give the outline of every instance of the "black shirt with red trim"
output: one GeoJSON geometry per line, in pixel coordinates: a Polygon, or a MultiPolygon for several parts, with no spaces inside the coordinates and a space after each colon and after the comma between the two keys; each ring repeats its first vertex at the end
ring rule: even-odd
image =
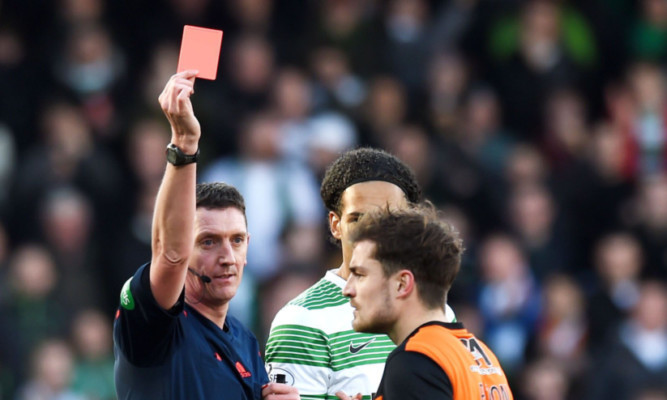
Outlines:
{"type": "Polygon", "coordinates": [[[261,387],[269,381],[255,336],[234,317],[227,315],[223,330],[185,303],[183,292],[177,305],[170,310],[164,310],[157,303],[150,289],[149,274],[150,265],[146,264],[140,268],[124,287],[121,296],[121,302],[114,325],[115,380],[118,399],[261,399],[261,387]]]}

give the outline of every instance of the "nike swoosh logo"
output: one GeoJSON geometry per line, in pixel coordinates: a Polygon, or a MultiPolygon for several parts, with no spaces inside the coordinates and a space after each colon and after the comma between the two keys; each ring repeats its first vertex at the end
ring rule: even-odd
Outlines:
{"type": "Polygon", "coordinates": [[[349,349],[350,353],[355,354],[357,353],[370,344],[376,339],[374,338],[372,338],[372,339],[364,343],[355,346],[354,343],[351,342],[349,346],[349,349]]]}

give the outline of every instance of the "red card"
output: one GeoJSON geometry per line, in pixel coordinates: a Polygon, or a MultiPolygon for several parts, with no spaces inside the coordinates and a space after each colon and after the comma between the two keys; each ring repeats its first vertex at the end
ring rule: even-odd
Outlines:
{"type": "Polygon", "coordinates": [[[200,71],[195,77],[212,80],[215,80],[217,75],[218,63],[223,35],[223,31],[187,25],[184,28],[177,71],[178,72],[192,69],[200,71]]]}

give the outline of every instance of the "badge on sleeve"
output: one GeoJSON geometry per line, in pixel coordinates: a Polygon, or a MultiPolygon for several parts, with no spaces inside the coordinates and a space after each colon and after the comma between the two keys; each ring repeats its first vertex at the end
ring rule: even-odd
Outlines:
{"type": "Polygon", "coordinates": [[[122,288],[120,296],[120,303],[122,307],[128,310],[132,310],[135,308],[135,304],[130,288],[130,284],[132,280],[131,276],[125,283],[122,288]]]}

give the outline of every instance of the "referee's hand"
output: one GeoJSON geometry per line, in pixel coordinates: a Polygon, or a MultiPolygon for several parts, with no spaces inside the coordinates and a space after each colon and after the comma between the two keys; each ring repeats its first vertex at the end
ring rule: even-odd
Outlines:
{"type": "Polygon", "coordinates": [[[271,382],[264,386],[262,392],[262,398],[265,400],[300,400],[298,389],[294,387],[287,384],[271,382]]]}
{"type": "Polygon", "coordinates": [[[165,86],[158,99],[164,113],[170,123],[172,131],[172,142],[187,154],[193,154],[198,149],[198,142],[201,135],[201,127],[194,113],[192,104],[190,98],[194,91],[195,76],[198,71],[194,70],[187,70],[172,76],[165,86]]]}
{"type": "Polygon", "coordinates": [[[348,396],[345,392],[341,391],[337,391],[339,392],[336,392],[336,396],[341,400],[362,400],[362,394],[360,393],[358,393],[352,397],[348,396]]]}

